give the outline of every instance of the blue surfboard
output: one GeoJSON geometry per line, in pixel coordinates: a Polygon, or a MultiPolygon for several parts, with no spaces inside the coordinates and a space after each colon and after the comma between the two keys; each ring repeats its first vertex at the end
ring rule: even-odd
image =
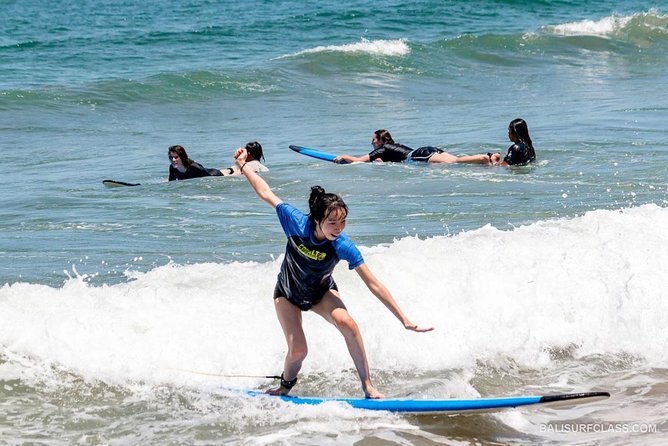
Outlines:
{"type": "MultiPolygon", "coordinates": [[[[300,146],[290,145],[289,147],[294,151],[303,155],[304,155],[321,160],[333,162],[336,157],[336,155],[331,154],[317,150],[300,146]]],[[[349,163],[343,160],[340,164],[347,164],[349,163]]]]}
{"type": "Polygon", "coordinates": [[[401,413],[470,413],[533,405],[552,406],[570,406],[587,402],[599,401],[610,397],[609,392],[594,392],[537,396],[502,397],[469,399],[409,399],[397,398],[375,399],[353,398],[311,397],[285,396],[270,396],[260,392],[250,391],[248,395],[255,396],[265,395],[270,398],[279,398],[283,401],[299,405],[317,405],[325,403],[339,403],[346,404],[356,409],[360,409],[401,413]]]}

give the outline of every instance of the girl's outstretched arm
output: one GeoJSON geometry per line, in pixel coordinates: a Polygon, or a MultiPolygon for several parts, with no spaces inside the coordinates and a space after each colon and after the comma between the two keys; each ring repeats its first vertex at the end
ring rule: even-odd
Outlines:
{"type": "Polygon", "coordinates": [[[349,155],[341,155],[337,156],[334,160],[335,163],[340,163],[344,161],[351,163],[356,162],[370,162],[370,156],[368,154],[357,157],[349,155]]]}
{"type": "Polygon", "coordinates": [[[432,331],[434,327],[419,327],[411,322],[404,314],[389,291],[373,274],[366,264],[365,262],[354,269],[362,279],[368,288],[397,318],[404,326],[406,329],[418,332],[425,332],[432,331]]]}
{"type": "Polygon", "coordinates": [[[264,179],[251,169],[245,170],[243,168],[246,163],[247,156],[247,152],[245,148],[238,148],[234,154],[235,162],[241,173],[244,174],[246,178],[260,199],[261,199],[274,208],[283,201],[274,194],[269,186],[264,179]]]}

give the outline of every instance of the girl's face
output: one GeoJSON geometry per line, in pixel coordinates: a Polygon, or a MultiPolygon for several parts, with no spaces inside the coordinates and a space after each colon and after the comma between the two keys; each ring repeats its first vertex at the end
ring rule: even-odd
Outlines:
{"type": "Polygon", "coordinates": [[[372,139],[372,145],[374,148],[378,148],[383,145],[381,141],[380,142],[376,135],[374,132],[372,139]]]}
{"type": "Polygon", "coordinates": [[[344,209],[338,208],[332,211],[323,221],[316,221],[318,231],[316,231],[316,238],[322,240],[326,238],[331,241],[335,240],[345,228],[347,215],[344,209]]]}
{"type": "Polygon", "coordinates": [[[169,152],[169,158],[172,166],[177,169],[179,170],[183,170],[184,166],[180,158],[176,152],[169,152]]]}
{"type": "Polygon", "coordinates": [[[510,141],[515,142],[517,141],[517,138],[514,133],[511,127],[509,127],[508,130],[508,137],[510,141]]]}

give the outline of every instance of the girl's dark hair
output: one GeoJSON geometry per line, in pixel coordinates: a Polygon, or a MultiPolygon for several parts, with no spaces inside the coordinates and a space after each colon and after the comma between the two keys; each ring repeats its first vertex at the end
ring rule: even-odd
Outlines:
{"type": "Polygon", "coordinates": [[[394,141],[389,131],[388,131],[384,129],[379,129],[374,132],[375,135],[377,140],[381,142],[383,144],[389,143],[394,144],[394,141]]]}
{"type": "Polygon", "coordinates": [[[259,142],[255,141],[246,143],[245,148],[250,155],[252,156],[254,160],[258,160],[262,159],[264,161],[263,151],[262,147],[259,142]]]}
{"type": "Polygon", "coordinates": [[[535,151],[533,146],[532,141],[529,135],[528,126],[526,122],[522,118],[517,118],[510,122],[509,127],[511,131],[520,141],[526,145],[529,151],[529,155],[530,161],[534,161],[536,157],[535,151]]]}
{"type": "Polygon", "coordinates": [[[311,193],[309,199],[309,217],[317,221],[324,221],[335,209],[343,209],[346,215],[348,214],[348,210],[347,206],[343,200],[339,195],[331,193],[326,193],[322,187],[316,185],[311,188],[311,193]]]}
{"type": "Polygon", "coordinates": [[[173,145],[168,148],[168,155],[173,152],[177,154],[184,166],[189,167],[192,163],[193,161],[189,158],[185,149],[185,148],[180,145],[173,145]]]}

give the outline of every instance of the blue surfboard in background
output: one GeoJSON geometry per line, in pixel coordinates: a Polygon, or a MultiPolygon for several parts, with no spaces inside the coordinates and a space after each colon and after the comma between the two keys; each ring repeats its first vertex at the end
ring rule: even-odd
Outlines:
{"type": "MultiPolygon", "coordinates": [[[[303,155],[304,155],[321,160],[333,162],[336,156],[325,152],[313,149],[295,145],[288,146],[294,151],[303,155]]],[[[338,164],[349,164],[345,160],[338,164]]]]}

